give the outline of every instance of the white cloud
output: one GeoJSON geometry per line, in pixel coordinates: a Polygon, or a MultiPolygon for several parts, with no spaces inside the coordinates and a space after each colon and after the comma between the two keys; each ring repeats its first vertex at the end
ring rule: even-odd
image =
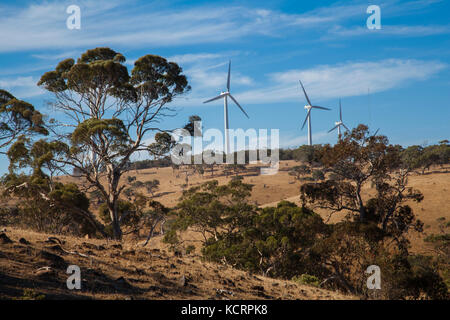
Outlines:
{"type": "Polygon", "coordinates": [[[0,11],[7,12],[6,17],[0,20],[0,52],[7,52],[43,49],[75,48],[96,45],[119,45],[133,48],[149,46],[174,46],[186,44],[213,43],[226,41],[256,34],[263,34],[268,35],[285,24],[286,16],[281,17],[272,11],[267,11],[263,14],[250,8],[240,7],[215,7],[211,6],[195,7],[191,9],[161,9],[154,4],[136,5],[137,6],[121,5],[116,1],[111,3],[107,1],[81,1],[81,30],[67,30],[66,25],[66,20],[68,16],[65,11],[67,4],[55,2],[47,2],[23,8],[0,6],[0,11]]]}
{"type": "Polygon", "coordinates": [[[187,54],[175,55],[167,58],[167,60],[176,62],[176,63],[180,64],[198,62],[203,62],[206,60],[210,60],[214,59],[223,58],[223,54],[207,53],[198,53],[194,54],[187,54]]]}
{"type": "MultiPolygon", "coordinates": [[[[385,91],[406,85],[410,83],[426,80],[449,66],[441,62],[433,61],[390,59],[380,61],[350,62],[334,65],[322,65],[307,69],[295,69],[269,74],[266,79],[258,81],[250,79],[250,84],[254,87],[258,86],[258,89],[242,90],[242,84],[247,86],[248,82],[245,75],[235,74],[232,67],[232,78],[231,87],[233,95],[241,104],[268,104],[292,102],[306,103],[298,81],[301,80],[305,86],[308,94],[313,103],[330,99],[366,95],[369,88],[372,93],[385,91]],[[235,84],[241,86],[240,90],[233,90],[235,84]]],[[[204,100],[213,96],[226,86],[226,68],[221,72],[213,72],[200,69],[186,70],[194,89],[189,95],[176,100],[175,104],[182,107],[195,106],[200,106],[204,100]]],[[[222,104],[221,99],[210,104],[222,104]]]]}
{"type": "MultiPolygon", "coordinates": [[[[68,15],[65,11],[70,2],[59,2],[53,1],[30,5],[24,8],[0,5],[0,11],[3,17],[0,21],[0,52],[9,52],[35,50],[68,50],[93,46],[120,46],[133,49],[154,46],[174,46],[224,42],[259,35],[281,37],[304,31],[304,35],[313,30],[334,30],[341,33],[352,32],[340,29],[339,24],[359,21],[367,15],[365,11],[367,3],[353,2],[349,5],[333,5],[298,14],[288,14],[267,9],[238,6],[229,7],[208,5],[195,6],[188,9],[184,8],[166,9],[156,2],[124,4],[119,1],[93,0],[76,1],[81,9],[81,30],[68,30],[65,25],[68,15]]],[[[395,1],[382,2],[383,14],[398,15],[416,12],[428,6],[430,2],[418,1],[406,4],[395,1]]],[[[428,26],[416,26],[416,33],[426,34],[428,26]]],[[[399,26],[394,33],[408,35],[410,30],[401,30],[399,26]]],[[[186,56],[180,58],[189,59],[199,58],[194,56],[186,56]]],[[[446,28],[437,26],[432,29],[446,28]]]]}
{"type": "Polygon", "coordinates": [[[60,60],[69,58],[73,58],[75,56],[80,54],[80,52],[76,51],[68,51],[59,53],[55,53],[47,54],[49,53],[36,54],[32,54],[32,57],[43,60],[60,60]]]}
{"type": "Polygon", "coordinates": [[[336,37],[341,37],[374,36],[390,36],[413,37],[420,37],[436,35],[449,34],[450,32],[450,25],[427,25],[429,26],[421,25],[382,25],[381,30],[370,30],[365,27],[361,27],[345,28],[341,26],[336,26],[329,30],[327,34],[320,39],[327,40],[336,39],[336,37]]]}
{"type": "Polygon", "coordinates": [[[426,80],[447,67],[444,63],[431,61],[388,59],[375,62],[351,62],[335,65],[323,65],[309,69],[297,70],[291,70],[284,72],[274,73],[268,76],[272,81],[273,85],[262,89],[248,91],[238,94],[240,101],[247,103],[268,103],[292,101],[304,101],[298,82],[300,78],[305,86],[309,96],[313,102],[333,98],[364,95],[369,87],[372,93],[384,91],[404,85],[410,82],[426,80]]]}
{"type": "Polygon", "coordinates": [[[32,97],[40,95],[45,92],[35,84],[39,81],[30,76],[26,77],[6,78],[0,78],[0,88],[4,89],[10,92],[19,99],[23,99],[32,97]]]}

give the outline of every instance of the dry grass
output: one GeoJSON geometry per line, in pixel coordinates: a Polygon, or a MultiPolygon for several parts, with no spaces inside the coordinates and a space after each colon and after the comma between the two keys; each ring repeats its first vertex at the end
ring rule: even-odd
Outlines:
{"type": "MultiPolygon", "coordinates": [[[[25,289],[32,289],[38,294],[42,294],[49,299],[355,299],[355,297],[310,286],[300,285],[291,281],[273,279],[257,276],[222,265],[205,262],[196,254],[182,256],[176,255],[161,247],[151,246],[144,248],[137,243],[75,238],[64,236],[56,236],[61,240],[61,244],[46,241],[50,235],[15,229],[8,229],[6,234],[13,242],[8,244],[0,243],[0,299],[21,298],[25,289]],[[66,286],[66,267],[73,264],[78,265],[82,273],[82,290],[68,290],[66,286]],[[90,257],[64,253],[64,251],[81,253],[90,257]],[[28,244],[19,242],[20,238],[25,238],[28,244]],[[38,270],[43,267],[50,267],[49,271],[38,270]]],[[[160,239],[154,238],[151,244],[160,243],[160,239]]]]}

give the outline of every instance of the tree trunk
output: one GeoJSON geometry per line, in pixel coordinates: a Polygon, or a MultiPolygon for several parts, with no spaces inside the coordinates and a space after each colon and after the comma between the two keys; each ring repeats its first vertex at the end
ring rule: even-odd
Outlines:
{"type": "Polygon", "coordinates": [[[118,212],[116,203],[108,203],[108,208],[110,216],[112,222],[111,223],[113,229],[113,233],[114,239],[119,240],[123,239],[122,238],[122,232],[120,227],[120,223],[118,217],[118,212]]]}
{"type": "Polygon", "coordinates": [[[360,193],[361,191],[361,187],[359,186],[357,186],[356,195],[358,203],[359,209],[359,217],[361,222],[364,223],[366,220],[366,212],[364,204],[360,193]]]}

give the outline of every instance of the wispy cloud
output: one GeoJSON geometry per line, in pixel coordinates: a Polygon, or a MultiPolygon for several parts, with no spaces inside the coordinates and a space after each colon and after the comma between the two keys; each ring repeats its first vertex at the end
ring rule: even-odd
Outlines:
{"type": "Polygon", "coordinates": [[[43,60],[52,60],[52,61],[56,60],[60,60],[73,57],[80,54],[80,52],[76,51],[67,51],[65,52],[58,53],[54,53],[48,54],[49,53],[36,54],[32,54],[32,57],[43,60]]]}
{"type": "Polygon", "coordinates": [[[327,35],[323,36],[321,40],[329,40],[346,37],[371,36],[389,36],[412,37],[420,37],[437,35],[450,34],[450,25],[416,25],[418,26],[410,25],[383,25],[381,30],[374,31],[364,27],[354,27],[352,28],[348,27],[336,26],[328,31],[327,35]]]}
{"type": "MultiPolygon", "coordinates": [[[[298,82],[301,79],[313,101],[327,100],[333,98],[365,95],[369,87],[373,93],[385,91],[405,85],[412,82],[422,81],[427,79],[448,67],[445,63],[432,61],[388,59],[374,62],[350,62],[334,65],[322,65],[307,69],[296,69],[270,74],[266,80],[268,84],[258,89],[243,91],[234,94],[241,103],[252,104],[279,103],[295,101],[304,101],[298,82]]],[[[199,103],[200,98],[193,97],[183,102],[187,105],[199,103]]]]}
{"type": "Polygon", "coordinates": [[[6,78],[0,78],[0,88],[4,89],[11,92],[14,95],[20,99],[28,98],[40,95],[45,92],[36,85],[37,79],[30,76],[26,77],[6,78]]]}
{"type": "MultiPolygon", "coordinates": [[[[235,6],[199,5],[188,8],[165,8],[156,2],[140,2],[134,1],[132,6],[119,1],[93,0],[77,1],[81,9],[81,30],[67,30],[66,25],[67,14],[66,9],[71,2],[46,1],[23,8],[19,7],[0,5],[0,11],[3,17],[0,21],[0,52],[11,52],[33,50],[69,50],[104,45],[131,48],[141,48],[151,46],[165,47],[211,43],[219,43],[256,36],[283,37],[292,34],[332,30],[335,35],[345,35],[363,32],[358,27],[347,30],[342,26],[357,22],[359,26],[366,13],[367,2],[354,1],[347,5],[336,4],[301,13],[291,14],[249,6],[235,6]]],[[[385,1],[380,4],[384,13],[395,15],[407,14],[421,10],[435,2],[415,1],[411,3],[400,3],[396,1],[385,1]]],[[[421,35],[432,34],[448,27],[444,26],[415,26],[408,30],[403,27],[394,27],[390,34],[404,35],[417,34],[421,35]]],[[[195,59],[186,55],[185,59],[195,59]]]]}
{"type": "Polygon", "coordinates": [[[133,6],[120,5],[118,1],[80,1],[82,17],[81,30],[67,30],[66,25],[67,16],[65,9],[69,3],[47,2],[23,8],[0,6],[0,11],[7,12],[7,18],[0,20],[0,52],[8,52],[38,49],[50,49],[73,48],[96,45],[118,45],[130,47],[141,47],[150,45],[167,46],[174,46],[186,44],[215,43],[257,34],[262,35],[271,35],[278,29],[294,21],[295,16],[281,15],[271,11],[264,11],[243,7],[221,7],[205,6],[188,9],[163,9],[155,10],[157,4],[141,4],[133,6]]]}
{"type": "Polygon", "coordinates": [[[189,54],[184,54],[176,55],[166,58],[170,61],[174,61],[180,64],[189,63],[200,62],[200,63],[205,61],[206,60],[215,60],[219,58],[223,58],[224,54],[210,53],[197,53],[193,54],[191,53],[187,53],[189,54]]]}

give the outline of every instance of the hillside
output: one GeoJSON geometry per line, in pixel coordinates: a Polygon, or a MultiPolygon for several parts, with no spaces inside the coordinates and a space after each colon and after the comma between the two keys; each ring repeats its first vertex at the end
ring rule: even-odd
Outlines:
{"type": "Polygon", "coordinates": [[[139,244],[130,242],[121,243],[103,240],[82,239],[64,236],[58,236],[15,229],[10,229],[0,234],[0,299],[14,299],[27,298],[44,295],[46,299],[354,299],[354,297],[310,286],[300,285],[291,281],[278,280],[253,275],[222,265],[204,262],[198,255],[175,255],[162,247],[158,248],[151,246],[144,248],[139,244]],[[81,269],[82,279],[82,287],[80,291],[67,289],[66,284],[67,275],[66,271],[67,265],[77,264],[81,269]],[[32,293],[23,293],[28,289],[33,289],[32,293]]]}
{"type": "MultiPolygon", "coordinates": [[[[444,217],[450,221],[450,172],[449,168],[432,167],[426,174],[412,173],[409,178],[409,186],[420,190],[424,196],[424,200],[419,203],[409,203],[419,219],[424,222],[424,232],[422,236],[415,233],[410,234],[410,238],[413,252],[429,252],[430,246],[422,241],[428,234],[439,233],[438,219],[444,217]]],[[[277,175],[269,176],[260,175],[255,165],[247,166],[247,172],[237,173],[244,177],[243,181],[253,185],[250,201],[259,206],[275,206],[280,200],[286,200],[300,204],[299,190],[301,183],[295,180],[293,176],[289,175],[288,170],[299,163],[295,161],[280,161],[280,169],[277,175]]],[[[193,173],[188,169],[175,171],[171,168],[155,168],[128,172],[127,176],[135,176],[137,180],[144,182],[150,180],[157,179],[160,183],[159,189],[154,194],[154,199],[169,207],[176,205],[183,190],[182,186],[185,182],[188,174],[188,187],[192,187],[213,179],[217,179],[221,185],[228,182],[234,174],[226,177],[221,170],[216,170],[213,175],[208,171],[203,175],[193,173]]],[[[331,222],[339,221],[345,216],[341,213],[336,213],[330,217],[327,211],[315,209],[321,216],[331,222]]],[[[364,190],[365,195],[373,193],[374,189],[366,186],[364,190]]],[[[69,181],[80,183],[78,179],[62,177],[62,181],[69,181]]],[[[150,196],[143,187],[139,191],[150,196]]]]}
{"type": "MultiPolygon", "coordinates": [[[[188,255],[174,254],[162,241],[162,235],[155,236],[146,247],[142,247],[144,232],[139,239],[128,236],[121,242],[36,233],[24,230],[7,228],[6,235],[13,243],[6,243],[0,239],[0,299],[21,298],[25,289],[34,288],[36,294],[42,294],[49,298],[116,299],[353,299],[354,297],[293,282],[256,276],[227,266],[203,261],[199,253],[199,234],[188,231],[180,236],[195,245],[196,251],[188,255]],[[65,284],[66,269],[71,264],[81,266],[83,281],[82,291],[68,291],[65,284]],[[46,241],[50,236],[56,237],[62,241],[46,241]],[[43,267],[52,267],[48,271],[43,267]]],[[[450,173],[448,169],[434,168],[426,175],[412,174],[409,180],[410,186],[421,190],[425,199],[420,203],[411,203],[416,214],[424,223],[424,234],[410,233],[411,252],[433,254],[431,245],[422,240],[428,235],[439,232],[438,219],[443,217],[450,221],[450,199],[447,194],[450,189],[450,173]]],[[[250,168],[240,173],[246,182],[254,185],[250,201],[260,206],[275,206],[281,199],[299,203],[299,188],[301,184],[288,174],[288,169],[299,164],[293,161],[282,161],[278,175],[262,176],[250,168]]],[[[188,187],[195,186],[212,179],[218,179],[220,184],[227,183],[232,175],[227,177],[219,170],[212,176],[209,171],[203,175],[181,170],[174,171],[171,167],[133,171],[127,174],[143,182],[155,179],[160,180],[160,185],[153,198],[168,206],[175,206],[180,196],[188,174],[188,187]]],[[[80,179],[60,177],[63,182],[71,181],[82,185],[80,179]]],[[[331,216],[329,221],[334,222],[343,218],[342,213],[331,216]]],[[[316,210],[324,219],[328,219],[329,212],[316,210]]],[[[365,188],[365,195],[375,191],[370,188],[365,188]]],[[[93,203],[91,209],[95,212],[97,204],[93,203]]],[[[139,188],[140,192],[146,193],[145,188],[139,188]]]]}

